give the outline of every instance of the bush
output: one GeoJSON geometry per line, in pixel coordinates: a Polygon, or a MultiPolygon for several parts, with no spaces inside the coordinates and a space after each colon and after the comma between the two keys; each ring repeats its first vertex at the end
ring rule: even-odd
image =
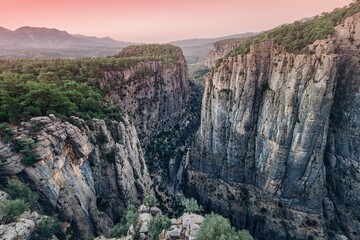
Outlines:
{"type": "Polygon", "coordinates": [[[198,232],[196,240],[210,240],[208,239],[215,240],[253,240],[252,236],[245,230],[236,232],[238,231],[231,227],[229,220],[217,214],[212,213],[207,215],[206,215],[198,232]]]}
{"type": "Polygon", "coordinates": [[[37,146],[37,145],[34,141],[34,140],[29,137],[25,135],[23,138],[19,139],[17,139],[13,140],[13,144],[12,151],[16,152],[27,153],[32,152],[37,146]]]}
{"type": "Polygon", "coordinates": [[[8,193],[11,199],[15,200],[16,199],[24,200],[27,203],[32,202],[36,202],[39,197],[37,193],[33,192],[28,186],[29,185],[25,184],[18,180],[11,180],[8,185],[8,193]]]}
{"type": "Polygon", "coordinates": [[[105,154],[106,158],[110,163],[114,163],[115,161],[115,155],[114,151],[110,152],[105,154]]]}
{"type": "Polygon", "coordinates": [[[203,210],[202,206],[199,206],[197,202],[194,198],[190,198],[192,199],[183,199],[182,201],[182,205],[185,207],[184,212],[198,213],[199,212],[203,211],[203,210]]]}
{"type": "Polygon", "coordinates": [[[126,210],[125,213],[125,217],[121,219],[119,223],[117,223],[111,230],[110,228],[110,233],[108,237],[113,238],[120,238],[127,235],[127,232],[131,225],[133,225],[135,229],[136,233],[139,229],[137,226],[139,215],[136,208],[132,205],[129,205],[126,210]]]}
{"type": "Polygon", "coordinates": [[[124,221],[120,221],[120,222],[116,224],[113,228],[110,229],[110,234],[107,236],[110,238],[121,238],[127,235],[127,232],[129,228],[124,221]]]}
{"type": "Polygon", "coordinates": [[[149,227],[149,234],[151,239],[158,239],[159,234],[163,231],[161,230],[169,230],[171,226],[171,222],[169,218],[165,216],[162,216],[158,214],[150,220],[149,227]]]}
{"type": "Polygon", "coordinates": [[[264,92],[268,90],[271,90],[270,86],[268,82],[267,82],[263,84],[262,87],[262,92],[264,92]]]}
{"type": "Polygon", "coordinates": [[[61,222],[59,222],[56,215],[55,216],[43,218],[39,224],[35,232],[35,238],[33,239],[40,240],[47,240],[52,239],[54,234],[59,240],[65,240],[66,238],[66,234],[62,231],[61,222]]]}
{"type": "Polygon", "coordinates": [[[129,205],[126,210],[125,214],[125,218],[127,222],[127,226],[128,224],[130,228],[131,225],[136,225],[138,221],[139,215],[137,211],[137,210],[134,205],[129,205]]]}
{"type": "Polygon", "coordinates": [[[31,126],[29,128],[30,132],[35,133],[37,133],[44,129],[44,125],[40,122],[34,121],[30,121],[31,126]]]}
{"type": "Polygon", "coordinates": [[[99,144],[103,144],[108,142],[108,140],[106,134],[103,132],[102,132],[98,135],[97,136],[97,141],[99,144]]]}
{"type": "Polygon", "coordinates": [[[35,157],[31,156],[25,156],[25,157],[21,159],[21,161],[24,165],[28,166],[32,166],[38,161],[35,157]]]}
{"type": "Polygon", "coordinates": [[[1,137],[3,142],[8,143],[12,141],[12,137],[15,133],[12,127],[7,123],[1,123],[0,126],[0,137],[1,137]]]}
{"type": "Polygon", "coordinates": [[[25,200],[18,199],[14,200],[2,199],[4,200],[0,200],[0,216],[2,216],[2,219],[5,224],[15,221],[22,213],[28,209],[28,205],[23,201],[25,200]]]}
{"type": "Polygon", "coordinates": [[[146,199],[143,200],[143,204],[147,207],[153,207],[157,205],[158,203],[158,201],[156,197],[152,195],[150,195],[144,198],[146,199]]]}

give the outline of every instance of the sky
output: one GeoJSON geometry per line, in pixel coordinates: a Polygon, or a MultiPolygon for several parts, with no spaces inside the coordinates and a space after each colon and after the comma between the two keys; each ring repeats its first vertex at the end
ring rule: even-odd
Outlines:
{"type": "Polygon", "coordinates": [[[155,42],[160,43],[183,39],[218,37],[247,32],[257,32],[270,29],[285,23],[290,23],[300,19],[331,11],[337,7],[342,7],[349,4],[353,0],[127,0],[0,0],[0,26],[13,30],[23,26],[56,28],[67,31],[72,34],[80,34],[101,37],[108,36],[117,40],[125,41],[149,43],[155,42]]]}

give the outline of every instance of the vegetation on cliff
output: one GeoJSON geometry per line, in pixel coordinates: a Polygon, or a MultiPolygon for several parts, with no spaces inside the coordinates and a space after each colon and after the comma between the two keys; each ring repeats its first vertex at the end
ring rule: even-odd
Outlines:
{"type": "MultiPolygon", "coordinates": [[[[8,185],[8,199],[4,199],[0,200],[0,219],[2,223],[6,224],[11,223],[18,220],[19,216],[27,210],[36,208],[36,203],[39,197],[37,193],[32,191],[28,185],[18,180],[11,180],[8,185]]],[[[43,217],[30,239],[42,240],[53,239],[54,234],[59,240],[66,240],[66,235],[62,228],[62,223],[58,220],[57,215],[50,217],[43,217]]]]}
{"type": "MultiPolygon", "coordinates": [[[[245,54],[249,53],[252,46],[257,46],[261,43],[268,40],[273,40],[275,45],[279,45],[285,50],[290,53],[309,53],[308,45],[313,43],[317,40],[325,39],[331,36],[335,33],[334,27],[342,23],[348,17],[360,12],[360,1],[356,0],[348,6],[336,9],[332,12],[328,13],[324,13],[309,20],[301,22],[302,21],[297,21],[292,24],[286,24],[274,29],[265,32],[257,36],[250,38],[237,46],[234,50],[227,54],[224,58],[241,54],[245,54]]],[[[223,60],[219,59],[216,64],[218,66],[223,60]]]]}
{"type": "Polygon", "coordinates": [[[126,210],[124,214],[124,216],[110,231],[109,237],[114,238],[122,238],[120,237],[126,236],[128,231],[131,226],[135,226],[134,227],[135,232],[138,232],[139,228],[137,225],[138,221],[139,215],[136,208],[133,205],[129,205],[126,210]]]}
{"type": "Polygon", "coordinates": [[[181,48],[175,46],[170,44],[162,44],[164,45],[156,44],[150,44],[146,45],[135,45],[129,46],[125,48],[120,52],[117,54],[113,56],[117,58],[134,59],[142,59],[147,61],[150,60],[156,60],[165,61],[170,63],[174,63],[181,57],[182,53],[181,48]]]}
{"type": "Polygon", "coordinates": [[[217,214],[212,213],[205,216],[204,220],[200,228],[196,240],[210,240],[208,239],[216,240],[253,240],[253,238],[248,231],[244,230],[240,231],[236,231],[230,224],[229,220],[217,214]]]}
{"type": "Polygon", "coordinates": [[[39,197],[37,193],[31,191],[31,189],[25,184],[18,180],[11,180],[8,185],[8,194],[9,199],[4,199],[0,200],[0,219],[4,224],[10,223],[14,221],[25,211],[29,209],[29,204],[33,204],[37,201],[38,197],[39,197]]]}
{"type": "Polygon", "coordinates": [[[103,119],[107,121],[112,120],[122,121],[123,112],[120,108],[104,98],[107,93],[115,88],[117,81],[126,85],[129,81],[139,78],[140,79],[152,73],[151,69],[141,69],[130,79],[125,79],[121,72],[140,62],[152,60],[160,60],[165,62],[171,64],[178,60],[181,54],[181,49],[171,45],[154,45],[143,45],[128,47],[114,57],[102,58],[94,58],[71,60],[49,59],[36,60],[10,59],[0,60],[0,122],[9,122],[18,124],[35,116],[40,116],[54,114],[61,118],[66,119],[70,116],[76,116],[88,121],[94,118],[103,119]],[[111,79],[109,84],[101,85],[102,79],[106,71],[110,71],[115,73],[117,79],[111,79]]]}

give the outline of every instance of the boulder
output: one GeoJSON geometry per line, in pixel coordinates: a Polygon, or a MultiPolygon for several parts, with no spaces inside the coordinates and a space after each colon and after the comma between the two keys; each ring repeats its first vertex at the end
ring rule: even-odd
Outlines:
{"type": "Polygon", "coordinates": [[[152,216],[156,216],[157,214],[161,214],[162,213],[160,209],[156,207],[151,207],[150,210],[150,212],[152,216]]]}

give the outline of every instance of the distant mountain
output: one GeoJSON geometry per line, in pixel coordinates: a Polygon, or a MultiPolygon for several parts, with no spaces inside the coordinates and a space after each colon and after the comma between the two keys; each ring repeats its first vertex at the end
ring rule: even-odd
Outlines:
{"type": "Polygon", "coordinates": [[[117,41],[108,37],[103,38],[92,37],[80,35],[72,35],[65,31],[61,31],[54,28],[41,28],[25,26],[12,31],[2,27],[0,27],[0,58],[11,57],[32,58],[36,57],[43,58],[66,58],[97,57],[115,54],[125,47],[133,43],[127,42],[117,41]]]}
{"type": "MultiPolygon", "coordinates": [[[[69,34],[68,32],[59,30],[55,28],[44,28],[25,26],[12,31],[0,26],[0,58],[73,58],[96,57],[104,57],[118,53],[121,49],[134,43],[119,41],[112,39],[108,37],[100,38],[75,34],[69,34]]],[[[172,44],[181,47],[188,64],[194,64],[203,63],[207,54],[211,49],[212,43],[220,40],[232,38],[242,38],[255,35],[258,33],[245,33],[215,38],[205,38],[191,39],[169,42],[172,44]]]]}
{"type": "Polygon", "coordinates": [[[72,35],[65,31],[61,31],[57,29],[42,28],[32,27],[27,26],[19,28],[14,31],[9,30],[4,28],[0,28],[0,44],[5,45],[30,48],[28,47],[37,48],[65,48],[83,46],[117,46],[124,47],[132,43],[117,41],[110,38],[101,38],[91,37],[80,35],[72,35]]]}
{"type": "Polygon", "coordinates": [[[0,40],[2,36],[6,36],[8,34],[12,32],[11,30],[1,27],[0,28],[0,40]]]}
{"type": "Polygon", "coordinates": [[[180,47],[183,51],[185,57],[188,64],[196,64],[203,63],[208,53],[211,49],[212,44],[217,41],[225,39],[238,38],[244,38],[256,35],[259,33],[255,33],[250,32],[246,33],[238,34],[233,35],[215,38],[202,38],[190,39],[175,41],[169,43],[180,47]]]}

